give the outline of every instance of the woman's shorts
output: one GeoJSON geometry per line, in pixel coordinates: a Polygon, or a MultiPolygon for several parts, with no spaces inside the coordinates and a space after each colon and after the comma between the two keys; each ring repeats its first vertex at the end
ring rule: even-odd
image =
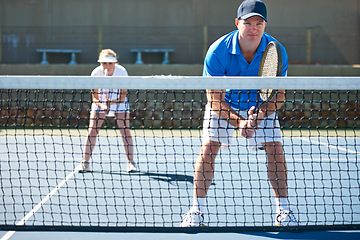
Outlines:
{"type": "MultiPolygon", "coordinates": [[[[204,117],[203,128],[203,141],[213,141],[221,143],[221,148],[229,148],[232,140],[235,127],[219,117],[211,108],[207,103],[204,117]]],[[[278,114],[274,113],[262,121],[252,138],[247,138],[248,144],[251,150],[255,150],[263,148],[262,144],[268,142],[281,142],[282,140],[280,126],[277,115],[278,114]]],[[[247,120],[248,116],[247,111],[240,111],[233,109],[240,115],[247,120]]]]}
{"type": "MultiPolygon", "coordinates": [[[[109,109],[108,115],[112,116],[113,115],[116,113],[120,113],[129,112],[129,105],[127,101],[124,101],[124,102],[117,104],[112,104],[110,107],[110,111],[109,109]]],[[[91,111],[94,111],[98,113],[104,113],[104,111],[94,103],[92,103],[92,106],[91,111]]]]}

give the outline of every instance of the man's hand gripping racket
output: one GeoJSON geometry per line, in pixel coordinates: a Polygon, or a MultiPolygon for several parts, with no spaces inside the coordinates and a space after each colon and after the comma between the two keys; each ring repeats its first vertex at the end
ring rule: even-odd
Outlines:
{"type": "MultiPolygon", "coordinates": [[[[263,120],[266,114],[267,109],[265,106],[265,112],[261,108],[273,100],[277,92],[276,90],[272,89],[262,89],[258,91],[258,103],[261,98],[262,101],[256,110],[253,105],[248,112],[248,120],[241,124],[240,127],[242,130],[242,135],[248,138],[252,137],[256,130],[263,120]]],[[[259,71],[259,76],[264,77],[272,77],[281,76],[282,72],[282,56],[280,46],[277,42],[271,41],[267,46],[261,60],[259,71]]]]}

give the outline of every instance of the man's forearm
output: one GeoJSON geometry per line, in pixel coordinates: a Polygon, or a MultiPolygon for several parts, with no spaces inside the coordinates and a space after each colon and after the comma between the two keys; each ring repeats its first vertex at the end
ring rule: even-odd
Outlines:
{"type": "Polygon", "coordinates": [[[260,107],[259,111],[263,112],[265,117],[269,116],[281,108],[285,101],[285,90],[278,90],[278,91],[274,97],[273,99],[268,102],[267,102],[262,106],[260,107]]]}

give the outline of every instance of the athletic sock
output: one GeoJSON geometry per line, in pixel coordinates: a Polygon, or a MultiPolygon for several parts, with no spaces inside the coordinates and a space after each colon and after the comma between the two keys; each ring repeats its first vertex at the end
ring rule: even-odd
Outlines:
{"type": "Polygon", "coordinates": [[[279,213],[284,210],[289,211],[290,211],[290,205],[288,199],[289,198],[275,198],[276,202],[276,212],[279,213]]]}
{"type": "Polygon", "coordinates": [[[194,211],[199,211],[204,212],[205,208],[206,200],[206,198],[198,198],[194,197],[193,200],[193,205],[191,209],[189,210],[194,211]]]}

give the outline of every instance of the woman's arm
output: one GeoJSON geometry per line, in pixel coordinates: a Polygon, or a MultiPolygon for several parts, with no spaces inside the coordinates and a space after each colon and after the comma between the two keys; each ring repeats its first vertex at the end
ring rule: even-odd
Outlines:
{"type": "Polygon", "coordinates": [[[102,103],[99,98],[99,89],[92,89],[92,102],[94,103],[100,108],[105,111],[109,110],[108,109],[108,108],[107,104],[102,103]]]}
{"type": "Polygon", "coordinates": [[[118,98],[113,100],[109,100],[110,105],[114,104],[118,104],[124,102],[126,98],[127,94],[127,89],[120,89],[119,92],[118,98]]]}

